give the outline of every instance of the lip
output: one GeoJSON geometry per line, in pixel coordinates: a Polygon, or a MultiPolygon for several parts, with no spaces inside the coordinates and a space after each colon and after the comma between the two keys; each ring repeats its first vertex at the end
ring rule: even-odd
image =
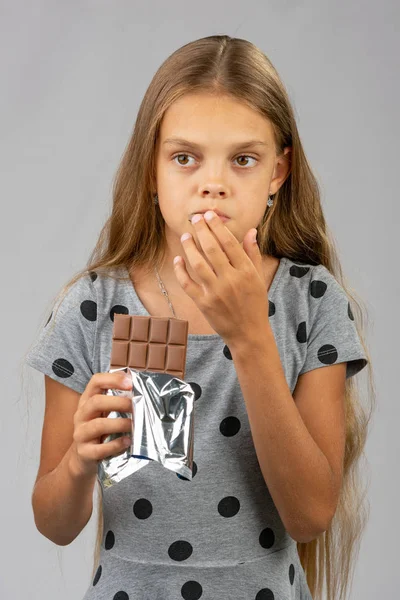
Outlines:
{"type": "MultiPolygon", "coordinates": [[[[212,211],[220,217],[223,222],[227,221],[231,218],[221,211],[217,210],[219,209],[208,208],[206,209],[201,211],[197,211],[191,215],[191,217],[195,214],[202,214],[204,215],[207,211],[211,210],[212,211]]],[[[188,220],[191,221],[191,218],[188,220]]]]}

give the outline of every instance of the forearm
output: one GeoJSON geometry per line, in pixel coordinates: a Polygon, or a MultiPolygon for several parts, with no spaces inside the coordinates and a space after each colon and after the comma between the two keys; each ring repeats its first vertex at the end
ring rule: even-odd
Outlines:
{"type": "Polygon", "coordinates": [[[257,342],[249,339],[229,346],[246,406],[255,449],[264,479],[284,524],[290,535],[298,541],[308,541],[324,531],[329,517],[329,508],[332,504],[333,480],[330,466],[325,456],[313,439],[302,419],[294,401],[287,383],[272,330],[269,325],[265,329],[265,335],[259,336],[257,342]]]}
{"type": "Polygon", "coordinates": [[[32,496],[32,505],[36,527],[43,535],[58,545],[64,546],[69,544],[78,536],[89,520],[93,510],[93,491],[97,475],[83,477],[78,475],[74,468],[73,443],[57,467],[52,471],[39,479],[34,488],[32,496]]]}

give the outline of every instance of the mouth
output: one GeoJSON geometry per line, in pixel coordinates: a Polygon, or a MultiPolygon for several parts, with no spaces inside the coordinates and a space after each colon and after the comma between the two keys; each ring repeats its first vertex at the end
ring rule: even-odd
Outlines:
{"type": "Polygon", "coordinates": [[[197,212],[191,214],[188,220],[190,223],[192,218],[195,214],[200,214],[204,215],[206,212],[210,210],[217,214],[223,222],[230,220],[230,217],[221,211],[217,209],[215,209],[210,208],[200,211],[195,211],[197,212]]]}

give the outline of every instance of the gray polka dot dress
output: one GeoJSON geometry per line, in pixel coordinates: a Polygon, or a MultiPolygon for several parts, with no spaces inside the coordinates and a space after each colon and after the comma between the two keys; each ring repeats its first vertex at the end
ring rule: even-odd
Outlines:
{"type": "MultiPolygon", "coordinates": [[[[189,334],[185,379],[195,390],[193,478],[190,482],[155,461],[103,491],[104,532],[99,567],[82,600],[310,600],[311,596],[297,550],[296,542],[286,531],[261,473],[254,447],[245,405],[229,349],[218,334],[202,335],[189,334]]],[[[354,375],[366,366],[367,360],[356,329],[349,301],[343,289],[325,267],[293,262],[287,258],[282,258],[269,291],[269,317],[289,388],[293,392],[299,375],[311,370],[342,362],[347,362],[347,377],[354,375]]],[[[127,281],[119,281],[92,271],[73,285],[36,339],[26,358],[28,365],[82,394],[93,373],[109,371],[113,319],[115,313],[148,315],[123,267],[117,273],[127,277],[127,281]]]]}

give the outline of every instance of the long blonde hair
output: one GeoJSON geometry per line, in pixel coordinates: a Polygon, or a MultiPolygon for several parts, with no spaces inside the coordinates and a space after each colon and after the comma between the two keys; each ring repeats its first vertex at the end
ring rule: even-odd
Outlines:
{"type": "MultiPolygon", "coordinates": [[[[299,136],[293,111],[286,90],[275,69],[264,53],[249,41],[224,35],[213,35],[186,44],[168,57],[155,74],[141,103],[132,135],[125,150],[114,180],[112,212],[101,230],[99,238],[84,270],[75,275],[65,287],[64,292],[88,271],[104,270],[124,264],[134,271],[137,266],[147,270],[161,264],[166,247],[163,217],[151,198],[155,190],[155,149],[163,116],[174,101],[188,93],[205,92],[230,96],[245,103],[268,119],[273,126],[277,155],[287,146],[292,148],[290,174],[274,197],[274,207],[268,210],[258,227],[257,237],[261,253],[316,265],[323,264],[340,283],[350,299],[355,324],[367,357],[368,386],[364,393],[360,393],[358,376],[346,380],[345,393],[346,437],[342,488],[336,513],[327,531],[309,543],[297,543],[298,552],[313,599],[321,600],[324,592],[328,600],[345,600],[351,586],[354,566],[369,510],[365,503],[366,490],[361,485],[364,471],[361,467],[369,424],[375,404],[375,392],[371,361],[364,337],[366,311],[344,280],[333,238],[328,230],[322,210],[319,186],[306,158],[299,136]],[[361,405],[360,395],[369,400],[367,409],[361,405]]],[[[98,524],[92,577],[98,567],[103,530],[102,493],[99,485],[98,524]]]]}

